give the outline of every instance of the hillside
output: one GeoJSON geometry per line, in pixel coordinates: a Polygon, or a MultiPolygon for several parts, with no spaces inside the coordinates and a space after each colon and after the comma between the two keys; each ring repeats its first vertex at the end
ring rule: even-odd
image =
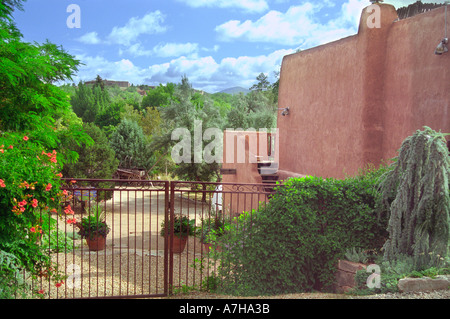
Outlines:
{"type": "Polygon", "coordinates": [[[230,95],[238,94],[242,92],[242,93],[246,94],[250,92],[249,90],[241,87],[234,87],[230,88],[223,90],[217,93],[223,93],[232,94],[230,95]]]}

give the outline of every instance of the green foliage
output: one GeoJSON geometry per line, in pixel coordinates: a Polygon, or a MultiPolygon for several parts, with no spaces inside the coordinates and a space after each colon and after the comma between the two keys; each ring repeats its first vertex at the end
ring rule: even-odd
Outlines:
{"type": "Polygon", "coordinates": [[[82,218],[81,222],[77,222],[75,226],[79,229],[78,233],[81,237],[86,238],[92,239],[98,235],[102,236],[106,238],[107,234],[110,232],[110,228],[107,224],[105,220],[105,212],[102,208],[97,205],[90,206],[89,216],[82,218]]]}
{"type": "Polygon", "coordinates": [[[429,253],[433,252],[441,256],[447,256],[449,248],[450,210],[450,194],[449,190],[450,160],[444,134],[438,133],[425,126],[424,131],[417,131],[414,135],[407,138],[403,143],[391,170],[385,175],[381,184],[382,200],[385,210],[390,214],[388,227],[389,238],[385,246],[385,258],[390,261],[406,255],[413,257],[416,270],[420,270],[429,267],[433,261],[429,253]]]}
{"type": "Polygon", "coordinates": [[[364,250],[360,248],[356,248],[354,247],[352,248],[347,250],[345,254],[345,259],[349,261],[357,263],[361,263],[366,264],[369,258],[367,252],[364,250]]]}
{"type": "Polygon", "coordinates": [[[55,114],[62,115],[70,113],[70,105],[66,94],[51,83],[58,81],[69,79],[77,69],[79,62],[61,48],[49,42],[43,44],[27,43],[21,40],[22,36],[11,20],[1,19],[4,13],[0,14],[0,129],[5,130],[20,130],[31,129],[41,131],[54,126],[55,114]]]}
{"type": "Polygon", "coordinates": [[[227,114],[227,128],[240,129],[247,129],[252,128],[257,130],[263,128],[269,129],[276,127],[276,119],[277,117],[276,106],[267,96],[266,92],[257,91],[253,91],[246,95],[240,94],[233,97],[231,110],[227,114]]]}
{"type": "Polygon", "coordinates": [[[155,161],[151,150],[141,127],[134,121],[123,119],[111,136],[110,143],[111,147],[115,151],[116,157],[119,161],[119,167],[132,169],[137,168],[142,168],[146,170],[150,169],[155,161]]]}
{"type": "Polygon", "coordinates": [[[108,141],[104,132],[93,123],[85,123],[83,126],[86,132],[95,143],[91,145],[82,144],[78,145],[73,142],[68,146],[78,153],[79,157],[77,163],[67,163],[62,170],[63,175],[72,178],[111,179],[114,173],[116,172],[119,162],[115,157],[115,153],[108,141]]]}
{"type": "Polygon", "coordinates": [[[120,123],[121,119],[121,115],[125,110],[126,104],[124,100],[119,99],[113,101],[107,105],[104,109],[99,112],[98,113],[95,118],[95,124],[101,128],[108,126],[116,126],[120,123]]]}
{"type": "Polygon", "coordinates": [[[111,101],[107,90],[102,90],[101,86],[97,85],[91,86],[84,84],[81,81],[78,85],[78,89],[75,93],[71,98],[70,102],[72,106],[74,112],[85,122],[105,122],[106,112],[108,111],[115,110],[118,106],[120,109],[120,105],[110,105],[111,101]],[[101,119],[97,119],[98,116],[101,116],[101,119]]]}
{"type": "Polygon", "coordinates": [[[168,83],[164,85],[161,84],[155,88],[147,91],[147,95],[143,97],[142,102],[142,108],[145,109],[149,107],[154,108],[164,107],[168,105],[173,97],[174,97],[176,84],[172,83],[168,83]]]}
{"type": "Polygon", "coordinates": [[[0,3],[0,251],[11,260],[15,267],[6,269],[2,266],[1,273],[0,294],[9,294],[10,289],[15,285],[22,287],[22,283],[10,277],[13,271],[20,270],[33,276],[42,273],[55,277],[59,276],[57,269],[50,259],[49,252],[65,248],[57,243],[58,237],[52,213],[57,212],[61,218],[72,224],[74,218],[64,216],[60,213],[62,192],[60,192],[61,178],[60,170],[65,161],[75,161],[78,155],[64,145],[67,141],[90,142],[89,138],[82,130],[80,121],[71,110],[68,94],[52,83],[68,80],[76,72],[79,62],[61,48],[49,42],[42,44],[24,42],[12,19],[12,11],[16,8],[20,9],[22,1],[6,0],[0,3]]]}
{"type": "MultiPolygon", "coordinates": [[[[61,198],[65,195],[60,191],[61,181],[59,172],[60,166],[58,153],[54,151],[49,152],[30,138],[18,133],[2,133],[0,137],[0,250],[16,257],[17,267],[33,275],[43,272],[47,272],[54,267],[49,256],[49,252],[66,248],[67,241],[57,237],[56,226],[56,221],[52,216],[52,212],[59,212],[61,205],[61,198]]],[[[64,217],[60,214],[61,218],[71,222],[71,216],[64,217]]]]}
{"type": "Polygon", "coordinates": [[[169,221],[168,230],[164,220],[161,224],[160,236],[165,236],[166,232],[170,233],[173,226],[173,231],[174,235],[178,237],[182,237],[193,236],[196,232],[195,219],[190,219],[186,216],[174,215],[173,221],[169,221]]]}
{"type": "Polygon", "coordinates": [[[268,204],[260,207],[258,211],[244,213],[233,222],[229,233],[222,237],[220,244],[224,251],[220,253],[221,273],[224,278],[223,290],[227,293],[246,295],[259,295],[302,292],[316,290],[332,290],[337,260],[344,257],[346,251],[353,247],[364,249],[380,249],[385,242],[387,219],[378,219],[376,207],[376,190],[378,183],[378,174],[369,174],[343,180],[325,179],[316,177],[294,178],[287,180],[284,185],[277,187],[277,191],[268,204]]]}
{"type": "Polygon", "coordinates": [[[261,73],[256,77],[257,83],[253,85],[250,89],[250,90],[263,91],[267,90],[270,86],[270,82],[268,80],[268,76],[263,73],[261,73]]]}
{"type": "Polygon", "coordinates": [[[385,261],[381,260],[377,263],[380,267],[380,287],[369,288],[367,285],[367,279],[370,274],[365,270],[361,270],[357,272],[355,277],[356,287],[349,292],[351,295],[366,295],[377,294],[398,293],[398,280],[405,278],[420,278],[424,277],[435,278],[439,275],[446,275],[450,274],[450,264],[449,260],[441,257],[439,259],[439,263],[434,266],[418,271],[416,268],[416,263],[413,257],[405,255],[395,260],[389,261],[385,261]]]}
{"type": "Polygon", "coordinates": [[[200,241],[203,243],[215,243],[218,239],[218,238],[222,236],[226,233],[230,231],[230,226],[228,222],[222,214],[217,214],[217,216],[213,213],[207,218],[203,219],[201,225],[198,229],[200,237],[200,241]]]}
{"type": "Polygon", "coordinates": [[[18,297],[26,297],[29,287],[22,282],[20,273],[21,267],[21,263],[19,259],[13,254],[0,250],[0,299],[14,299],[18,297]]]}
{"type": "MultiPolygon", "coordinates": [[[[205,146],[212,142],[203,140],[195,141],[194,134],[196,127],[196,121],[202,125],[196,129],[201,129],[202,138],[207,128],[214,128],[223,129],[224,122],[220,115],[219,111],[210,99],[194,99],[198,98],[191,86],[187,78],[182,78],[182,84],[176,88],[175,97],[168,106],[160,109],[162,125],[160,135],[154,138],[153,144],[153,148],[164,153],[179,142],[176,140],[172,140],[172,131],[178,128],[185,129],[189,134],[190,139],[187,143],[191,154],[190,160],[178,164],[174,172],[180,179],[199,181],[209,181],[219,176],[219,161],[214,161],[208,164],[203,157],[201,162],[195,160],[196,152],[197,147],[203,152],[205,146]]],[[[218,139],[218,137],[212,137],[212,139],[218,139]]],[[[219,148],[223,147],[220,144],[219,148]]]]}

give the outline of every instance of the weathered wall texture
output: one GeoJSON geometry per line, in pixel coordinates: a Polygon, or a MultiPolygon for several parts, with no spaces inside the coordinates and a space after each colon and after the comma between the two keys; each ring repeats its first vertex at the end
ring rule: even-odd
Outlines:
{"type": "Polygon", "coordinates": [[[395,156],[403,140],[425,125],[437,131],[450,132],[450,115],[449,111],[450,91],[450,53],[438,56],[433,52],[444,35],[444,7],[404,20],[396,21],[397,15],[394,6],[379,3],[381,10],[381,28],[368,28],[366,22],[371,12],[363,11],[358,34],[335,42],[287,56],[283,60],[280,77],[279,108],[290,107],[289,116],[278,116],[279,141],[279,169],[284,172],[340,178],[354,174],[368,163],[378,164],[395,156]]]}

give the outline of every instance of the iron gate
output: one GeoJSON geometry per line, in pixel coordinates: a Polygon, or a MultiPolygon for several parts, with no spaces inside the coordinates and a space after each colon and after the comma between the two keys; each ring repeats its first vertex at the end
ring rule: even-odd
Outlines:
{"type": "Polygon", "coordinates": [[[63,279],[59,282],[52,280],[45,274],[28,279],[33,289],[52,299],[67,298],[135,298],[166,296],[186,287],[199,287],[215,268],[210,261],[210,250],[203,236],[206,225],[212,220],[230,221],[244,211],[250,211],[267,202],[273,189],[268,189],[266,184],[239,184],[166,181],[123,180],[68,179],[62,190],[66,197],[61,209],[74,215],[77,221],[100,212],[110,229],[106,239],[105,247],[98,250],[92,250],[77,232],[77,228],[58,217],[56,213],[50,218],[52,224],[42,237],[53,263],[63,279]],[[186,217],[196,228],[196,233],[189,236],[183,252],[178,252],[172,222],[178,217],[186,217]],[[163,229],[163,225],[171,226],[163,229]]]}

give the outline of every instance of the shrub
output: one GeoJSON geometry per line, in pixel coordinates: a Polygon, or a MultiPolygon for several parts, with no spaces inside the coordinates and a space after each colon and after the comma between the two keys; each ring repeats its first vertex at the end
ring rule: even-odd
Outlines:
{"type": "Polygon", "coordinates": [[[287,180],[284,185],[277,187],[277,191],[269,203],[256,211],[244,213],[233,221],[231,231],[224,236],[221,244],[224,249],[220,256],[221,262],[220,272],[224,279],[222,288],[225,292],[243,295],[256,295],[288,293],[317,290],[331,291],[338,258],[342,258],[347,250],[354,247],[364,249],[380,249],[385,242],[387,222],[385,218],[378,216],[376,208],[378,179],[383,170],[366,172],[362,175],[344,180],[324,179],[316,177],[294,178],[287,180]]]}
{"type": "MultiPolygon", "coordinates": [[[[53,267],[48,253],[50,249],[55,249],[52,231],[54,227],[51,213],[60,211],[60,199],[66,195],[60,190],[61,180],[59,156],[56,151],[48,152],[26,135],[15,133],[1,133],[0,138],[0,249],[6,253],[16,256],[17,267],[34,274],[50,271],[53,267]]],[[[69,214],[74,211],[66,208],[65,212],[69,214]]],[[[72,216],[68,216],[67,222],[73,221],[72,216]]]]}

